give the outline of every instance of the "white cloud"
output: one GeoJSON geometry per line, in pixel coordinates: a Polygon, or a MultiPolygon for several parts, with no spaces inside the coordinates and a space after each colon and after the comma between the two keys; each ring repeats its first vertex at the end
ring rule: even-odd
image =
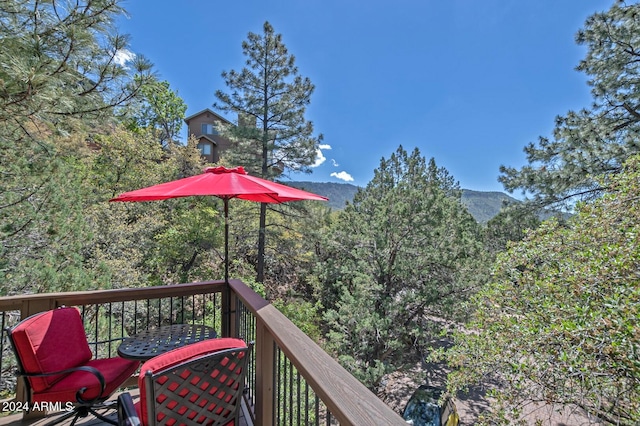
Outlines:
{"type": "Polygon", "coordinates": [[[317,167],[324,163],[326,160],[326,158],[323,153],[322,150],[330,150],[331,146],[327,144],[322,144],[320,145],[319,145],[317,150],[316,153],[316,160],[314,164],[310,166],[313,167],[317,167]]]}
{"type": "Polygon", "coordinates": [[[343,181],[348,182],[354,181],[353,177],[348,173],[344,171],[342,171],[338,173],[334,172],[329,175],[333,177],[334,177],[343,181]]]}
{"type": "Polygon", "coordinates": [[[331,161],[334,167],[339,167],[339,165],[335,159],[331,159],[331,161]]]}
{"type": "Polygon", "coordinates": [[[310,167],[317,167],[324,163],[326,161],[326,157],[325,157],[320,149],[319,148],[316,152],[316,158],[315,163],[310,167]]]}
{"type": "Polygon", "coordinates": [[[116,51],[114,57],[114,61],[119,65],[126,68],[126,63],[131,61],[136,58],[136,54],[126,49],[121,49],[116,51]]]}

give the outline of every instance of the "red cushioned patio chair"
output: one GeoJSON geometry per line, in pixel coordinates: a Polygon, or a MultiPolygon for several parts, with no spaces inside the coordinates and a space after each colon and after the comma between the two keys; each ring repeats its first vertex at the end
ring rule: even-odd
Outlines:
{"type": "Polygon", "coordinates": [[[177,426],[200,426],[237,425],[240,411],[247,359],[253,344],[247,345],[243,340],[232,338],[217,338],[203,341],[185,346],[155,357],[143,364],[140,370],[139,382],[140,400],[134,404],[130,394],[124,393],[118,397],[118,415],[121,426],[152,426],[156,425],[177,426]]]}
{"type": "Polygon", "coordinates": [[[130,361],[119,357],[100,359],[93,359],[79,311],[72,307],[62,307],[57,309],[35,314],[23,320],[14,327],[6,330],[15,352],[18,366],[18,375],[24,378],[29,406],[51,406],[60,405],[64,408],[69,404],[73,409],[53,420],[50,424],[58,423],[74,415],[72,425],[81,417],[85,417],[90,413],[108,423],[117,424],[94,410],[107,407],[105,402],[117,388],[121,386],[135,371],[140,364],[136,361],[130,361]]]}

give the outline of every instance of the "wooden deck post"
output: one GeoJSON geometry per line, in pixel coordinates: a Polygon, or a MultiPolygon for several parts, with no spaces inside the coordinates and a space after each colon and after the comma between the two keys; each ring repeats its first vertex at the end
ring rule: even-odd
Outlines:
{"type": "Polygon", "coordinates": [[[222,337],[231,337],[230,321],[231,315],[231,291],[227,282],[222,292],[221,306],[222,310],[221,327],[221,331],[222,337]]]}
{"type": "Polygon", "coordinates": [[[275,351],[275,342],[273,337],[267,329],[262,321],[256,320],[256,342],[255,346],[256,362],[256,404],[255,408],[256,424],[266,426],[273,425],[274,381],[275,359],[274,355],[275,351]]]}
{"type": "Polygon", "coordinates": [[[228,312],[227,325],[229,334],[227,335],[230,337],[240,337],[239,334],[240,330],[238,328],[238,298],[235,292],[229,291],[228,302],[228,306],[227,310],[228,312]]]}

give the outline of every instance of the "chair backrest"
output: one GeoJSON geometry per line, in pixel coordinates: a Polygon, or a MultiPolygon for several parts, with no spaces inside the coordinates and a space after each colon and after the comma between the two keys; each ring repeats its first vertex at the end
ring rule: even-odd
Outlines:
{"type": "MultiPolygon", "coordinates": [[[[60,371],[75,367],[84,364],[92,358],[92,353],[89,347],[86,335],[79,312],[76,308],[68,307],[63,307],[57,309],[35,314],[23,320],[11,330],[9,334],[23,373],[39,374],[60,371]]],[[[42,377],[29,377],[29,382],[34,392],[42,392],[64,377],[64,375],[54,375],[42,377]]]]}
{"type": "Polygon", "coordinates": [[[142,365],[139,379],[141,424],[146,425],[226,425],[235,420],[236,424],[243,390],[247,359],[251,345],[247,345],[243,340],[231,338],[219,338],[204,341],[179,348],[153,358],[142,365]]]}

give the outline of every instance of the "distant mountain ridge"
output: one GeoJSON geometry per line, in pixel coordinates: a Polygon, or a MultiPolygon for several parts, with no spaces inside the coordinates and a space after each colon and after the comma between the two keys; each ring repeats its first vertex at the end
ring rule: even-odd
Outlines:
{"type": "MultiPolygon", "coordinates": [[[[478,191],[463,189],[461,201],[466,206],[473,217],[480,223],[485,223],[498,214],[505,201],[510,202],[517,202],[518,200],[504,193],[495,191],[478,191]]],[[[333,209],[340,209],[344,208],[347,202],[351,202],[358,189],[355,185],[344,183],[298,181],[294,182],[286,182],[287,185],[306,190],[329,198],[329,206],[333,209]]]]}
{"type": "Polygon", "coordinates": [[[500,212],[501,208],[507,203],[518,202],[520,201],[502,192],[494,191],[478,191],[463,189],[461,200],[475,219],[480,223],[486,223],[500,212]]]}
{"type": "Polygon", "coordinates": [[[328,205],[335,210],[343,209],[346,205],[347,202],[351,202],[359,187],[346,183],[321,182],[299,181],[295,181],[293,182],[282,182],[287,185],[308,191],[329,198],[328,205]]]}

